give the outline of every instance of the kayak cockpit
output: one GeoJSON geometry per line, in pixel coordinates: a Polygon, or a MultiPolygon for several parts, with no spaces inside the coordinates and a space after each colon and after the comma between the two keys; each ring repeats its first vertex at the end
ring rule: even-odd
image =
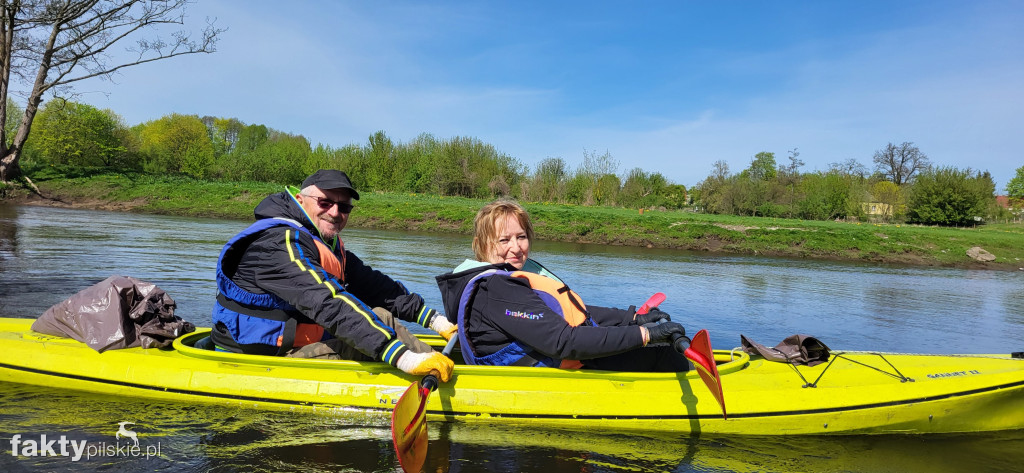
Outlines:
{"type": "MultiPolygon", "coordinates": [[[[200,358],[236,363],[249,363],[279,365],[295,365],[300,364],[306,366],[310,363],[320,364],[355,363],[363,364],[377,362],[354,362],[346,360],[321,360],[246,354],[217,351],[209,337],[210,332],[209,328],[201,328],[196,331],[178,338],[174,342],[173,347],[183,355],[200,358]]],[[[714,350],[715,362],[721,375],[738,371],[747,366],[750,360],[749,355],[741,350],[714,350]]],[[[421,340],[439,351],[445,346],[446,342],[442,337],[435,335],[417,335],[421,340]]],[[[465,363],[458,346],[449,355],[458,366],[468,367],[465,363]]],[[[511,370],[532,369],[521,367],[487,367],[477,366],[472,368],[511,370]]],[[[695,377],[695,371],[691,371],[695,377]]]]}

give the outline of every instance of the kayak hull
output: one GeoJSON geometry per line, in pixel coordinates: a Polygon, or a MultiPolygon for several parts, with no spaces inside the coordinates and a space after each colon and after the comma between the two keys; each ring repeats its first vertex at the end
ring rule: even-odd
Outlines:
{"type": "MultiPolygon", "coordinates": [[[[791,435],[979,432],[1024,429],[1024,361],[1007,355],[925,355],[835,351],[831,362],[812,367],[775,363],[740,352],[716,351],[729,419],[723,419],[720,407],[694,370],[687,373],[635,373],[519,367],[456,366],[452,382],[442,384],[428,399],[429,420],[509,422],[559,427],[749,435],[791,435]]],[[[379,362],[309,360],[215,352],[190,346],[209,332],[206,328],[180,338],[168,349],[131,348],[97,353],[81,342],[31,332],[31,319],[0,318],[0,381],[132,397],[303,411],[360,411],[385,416],[410,384],[418,379],[379,362]]],[[[445,342],[438,337],[422,337],[437,347],[445,342]]]]}

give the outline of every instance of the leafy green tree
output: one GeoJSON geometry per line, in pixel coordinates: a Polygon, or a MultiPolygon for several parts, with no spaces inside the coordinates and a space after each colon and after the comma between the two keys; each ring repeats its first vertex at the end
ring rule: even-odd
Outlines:
{"type": "Polygon", "coordinates": [[[361,174],[360,179],[368,190],[393,191],[392,183],[396,165],[396,159],[395,154],[396,146],[392,139],[388,137],[384,131],[380,130],[369,136],[367,142],[364,155],[364,161],[359,168],[361,174]]]}
{"type": "Polygon", "coordinates": [[[675,184],[670,184],[664,190],[664,203],[670,208],[679,209],[685,207],[687,204],[687,191],[685,185],[675,184]]]}
{"type": "Polygon", "coordinates": [[[726,207],[730,207],[724,203],[725,196],[729,185],[730,172],[727,162],[723,160],[718,160],[713,165],[711,174],[700,183],[698,187],[698,191],[694,193],[700,196],[696,200],[697,204],[704,207],[705,211],[718,214],[727,213],[726,207]]]}
{"type": "Polygon", "coordinates": [[[990,201],[994,199],[995,185],[988,173],[979,173],[972,177],[970,169],[961,170],[951,167],[941,167],[926,171],[918,176],[910,191],[907,214],[908,222],[949,226],[956,226],[976,224],[979,218],[986,216],[990,201]]]}
{"type": "Polygon", "coordinates": [[[230,153],[234,148],[239,139],[242,129],[245,128],[245,124],[235,118],[220,118],[205,116],[201,119],[207,127],[211,142],[214,149],[214,155],[218,158],[230,153]]]}
{"type": "Polygon", "coordinates": [[[648,173],[640,168],[633,168],[628,174],[622,186],[619,196],[620,205],[639,208],[655,206],[659,203],[659,197],[664,194],[665,189],[668,185],[667,180],[659,173],[648,173]]]}
{"type": "Polygon", "coordinates": [[[40,159],[50,164],[69,165],[79,167],[92,167],[99,166],[125,168],[128,164],[126,148],[122,142],[125,134],[119,117],[108,111],[102,111],[90,105],[71,102],[61,99],[56,99],[47,103],[36,117],[35,124],[36,133],[32,137],[31,146],[39,152],[40,159]]]}
{"type": "Polygon", "coordinates": [[[612,181],[608,177],[616,175],[619,164],[607,150],[603,155],[598,155],[594,152],[584,149],[584,159],[568,182],[566,190],[566,199],[570,202],[585,205],[593,205],[602,202],[608,202],[610,195],[618,193],[619,179],[615,177],[615,192],[610,192],[609,186],[612,181]],[[603,187],[600,185],[603,177],[603,187]]]}
{"type": "Polygon", "coordinates": [[[1016,175],[1007,184],[1005,189],[1009,197],[1018,200],[1024,200],[1024,165],[1016,170],[1016,175]]]}
{"type": "Polygon", "coordinates": [[[564,160],[560,158],[546,158],[539,163],[527,191],[528,198],[535,201],[556,202],[561,201],[561,196],[563,195],[568,175],[567,167],[564,160]]]}
{"type": "Polygon", "coordinates": [[[253,151],[257,149],[269,140],[270,130],[264,125],[248,125],[238,131],[238,138],[232,150],[233,154],[244,154],[253,151]]]}
{"type": "Polygon", "coordinates": [[[12,98],[7,97],[4,121],[4,136],[7,141],[3,144],[9,147],[13,139],[15,132],[19,126],[21,118],[24,112],[12,98]]]}
{"type": "Polygon", "coordinates": [[[776,163],[774,153],[768,152],[758,152],[753,159],[749,167],[739,174],[740,180],[745,182],[737,182],[733,190],[737,195],[733,201],[739,205],[739,214],[752,215],[772,216],[780,212],[774,204],[774,195],[778,189],[773,185],[777,175],[776,163]]]}
{"type": "Polygon", "coordinates": [[[140,153],[144,156],[146,172],[156,173],[168,172],[188,175],[194,177],[205,177],[214,160],[213,149],[206,127],[198,116],[173,114],[137,126],[140,139],[140,153]]]}
{"type": "Polygon", "coordinates": [[[618,205],[619,196],[621,191],[621,180],[616,174],[604,174],[598,177],[592,194],[594,205],[618,205]]]}
{"type": "Polygon", "coordinates": [[[768,181],[773,179],[777,176],[776,163],[774,153],[768,152],[760,152],[756,154],[747,170],[744,171],[745,176],[753,180],[762,181],[768,181]]]}
{"type": "Polygon", "coordinates": [[[856,192],[853,179],[849,176],[836,172],[831,171],[824,173],[814,173],[805,175],[801,183],[801,193],[806,197],[796,204],[799,218],[821,220],[841,218],[859,214],[860,201],[852,197],[856,192]]]}

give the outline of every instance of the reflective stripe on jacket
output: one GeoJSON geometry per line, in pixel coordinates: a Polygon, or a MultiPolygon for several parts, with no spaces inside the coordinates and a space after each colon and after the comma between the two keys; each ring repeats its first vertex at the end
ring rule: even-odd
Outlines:
{"type": "MultiPolygon", "coordinates": [[[[321,341],[330,337],[321,325],[315,323],[282,299],[271,293],[257,294],[242,289],[231,279],[239,260],[250,242],[257,234],[272,227],[287,226],[311,236],[316,244],[319,254],[317,259],[330,275],[343,282],[344,272],[344,251],[340,250],[341,259],[318,237],[293,220],[282,218],[269,218],[259,220],[229,240],[223,249],[218,259],[216,275],[218,294],[212,316],[215,325],[222,324],[237,345],[261,344],[278,347],[278,355],[294,347],[298,347],[321,341]]],[[[222,347],[234,350],[238,347],[222,347]]]]}

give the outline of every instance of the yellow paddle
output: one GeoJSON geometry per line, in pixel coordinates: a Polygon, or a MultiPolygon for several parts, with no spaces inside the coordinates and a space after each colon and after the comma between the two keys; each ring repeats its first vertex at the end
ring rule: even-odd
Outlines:
{"type": "MultiPolygon", "coordinates": [[[[392,416],[392,430],[393,444],[401,467],[405,473],[419,473],[422,469],[426,457],[428,440],[426,420],[426,405],[429,394],[437,387],[439,373],[433,369],[429,374],[423,377],[420,381],[412,383],[396,403],[392,416]]],[[[458,337],[454,334],[449,340],[442,352],[446,357],[450,354],[458,337]]]]}
{"type": "MultiPolygon", "coordinates": [[[[717,369],[707,330],[702,328],[691,340],[684,335],[676,334],[672,337],[672,346],[680,353],[694,363],[702,380],[719,403],[723,413],[723,418],[727,418],[721,379],[717,369]]],[[[661,304],[667,298],[663,293],[659,292],[653,295],[637,310],[637,314],[646,314],[651,309],[661,304]]]]}

